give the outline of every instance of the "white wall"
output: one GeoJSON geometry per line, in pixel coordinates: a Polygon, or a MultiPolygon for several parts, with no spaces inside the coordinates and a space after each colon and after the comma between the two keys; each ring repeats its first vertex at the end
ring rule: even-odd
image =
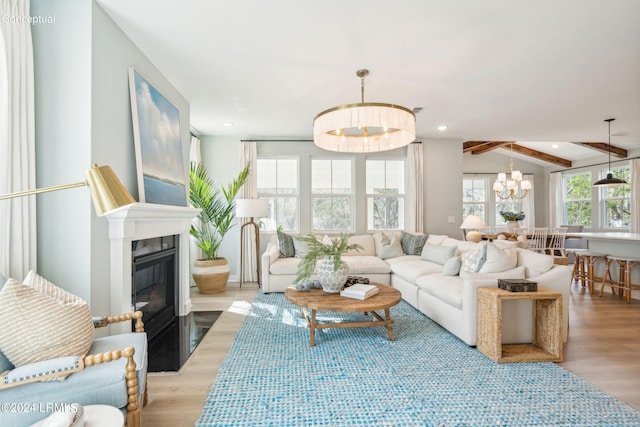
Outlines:
{"type": "MultiPolygon", "coordinates": [[[[32,15],[56,15],[56,24],[33,26],[36,97],[36,147],[37,183],[38,187],[85,180],[85,171],[94,163],[110,165],[133,196],[138,197],[128,81],[128,68],[133,65],[168,99],[179,109],[186,167],[189,139],[189,105],[155,67],[123,33],[94,1],[78,0],[32,0],[32,15]]],[[[108,227],[105,220],[95,216],[88,189],[78,188],[38,196],[38,271],[54,282],[88,300],[95,314],[109,314],[109,250],[108,227]]]]}
{"type": "Polygon", "coordinates": [[[425,183],[424,187],[425,211],[425,233],[443,234],[458,238],[463,237],[460,228],[462,221],[462,173],[463,168],[462,153],[462,141],[450,139],[423,139],[424,167],[425,183]],[[453,222],[449,222],[449,217],[454,217],[453,222]]]}

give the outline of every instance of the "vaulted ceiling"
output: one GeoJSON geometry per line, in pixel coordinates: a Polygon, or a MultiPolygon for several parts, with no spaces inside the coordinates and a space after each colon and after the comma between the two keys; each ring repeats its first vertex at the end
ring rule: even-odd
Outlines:
{"type": "Polygon", "coordinates": [[[640,148],[640,0],[448,0],[325,0],[317,3],[294,0],[250,1],[97,0],[101,6],[190,103],[192,127],[201,134],[237,136],[241,138],[278,137],[311,137],[313,116],[332,106],[360,101],[360,82],[354,73],[361,68],[369,68],[365,96],[369,102],[388,102],[422,110],[417,115],[417,133],[419,138],[450,138],[466,141],[464,150],[475,154],[491,149],[510,150],[556,165],[598,155],[609,135],[604,119],[615,117],[612,128],[613,155],[640,148]],[[449,126],[445,132],[437,131],[439,125],[449,126]]]}

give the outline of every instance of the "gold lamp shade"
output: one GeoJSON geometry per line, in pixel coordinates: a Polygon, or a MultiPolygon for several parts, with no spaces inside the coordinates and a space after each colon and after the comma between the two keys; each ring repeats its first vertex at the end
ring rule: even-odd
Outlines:
{"type": "Polygon", "coordinates": [[[99,166],[95,163],[91,169],[87,171],[87,184],[91,192],[97,216],[101,216],[120,207],[135,203],[135,201],[120,181],[109,165],[99,166]]]}
{"type": "Polygon", "coordinates": [[[120,207],[135,203],[135,201],[117,177],[111,168],[107,165],[101,166],[94,164],[91,169],[87,171],[87,181],[48,187],[20,192],[11,193],[0,196],[0,200],[9,199],[53,191],[84,186],[89,186],[97,215],[101,216],[120,207]]]}

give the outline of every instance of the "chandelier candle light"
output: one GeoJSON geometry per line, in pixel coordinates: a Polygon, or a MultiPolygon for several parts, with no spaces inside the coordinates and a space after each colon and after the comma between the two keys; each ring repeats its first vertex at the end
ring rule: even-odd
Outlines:
{"type": "Polygon", "coordinates": [[[314,119],[314,143],[319,147],[330,151],[360,153],[387,151],[408,145],[415,140],[415,115],[412,110],[396,105],[385,103],[364,103],[364,79],[370,72],[362,68],[355,73],[361,80],[361,103],[345,104],[321,112],[314,119]]]}
{"type": "Polygon", "coordinates": [[[527,196],[531,187],[531,182],[528,180],[523,180],[522,173],[519,171],[513,171],[513,159],[511,156],[510,161],[510,179],[507,179],[506,173],[499,173],[497,178],[493,185],[493,188],[498,198],[503,199],[522,199],[527,196]]]}

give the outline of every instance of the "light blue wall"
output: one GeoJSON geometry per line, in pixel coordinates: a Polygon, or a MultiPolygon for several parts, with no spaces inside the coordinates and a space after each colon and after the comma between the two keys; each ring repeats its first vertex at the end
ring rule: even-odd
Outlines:
{"type": "MultiPolygon", "coordinates": [[[[128,67],[133,66],[149,79],[156,88],[179,109],[186,167],[189,139],[189,104],[149,60],[123,33],[94,1],[78,0],[32,0],[32,13],[39,15],[56,15],[56,24],[33,26],[36,97],[36,154],[38,187],[85,180],[85,171],[94,163],[110,165],[136,200],[138,195],[128,81],[128,67]]],[[[88,189],[78,188],[38,196],[38,271],[54,282],[88,300],[95,314],[110,314],[110,245],[107,220],[95,216],[88,189]]]]}

